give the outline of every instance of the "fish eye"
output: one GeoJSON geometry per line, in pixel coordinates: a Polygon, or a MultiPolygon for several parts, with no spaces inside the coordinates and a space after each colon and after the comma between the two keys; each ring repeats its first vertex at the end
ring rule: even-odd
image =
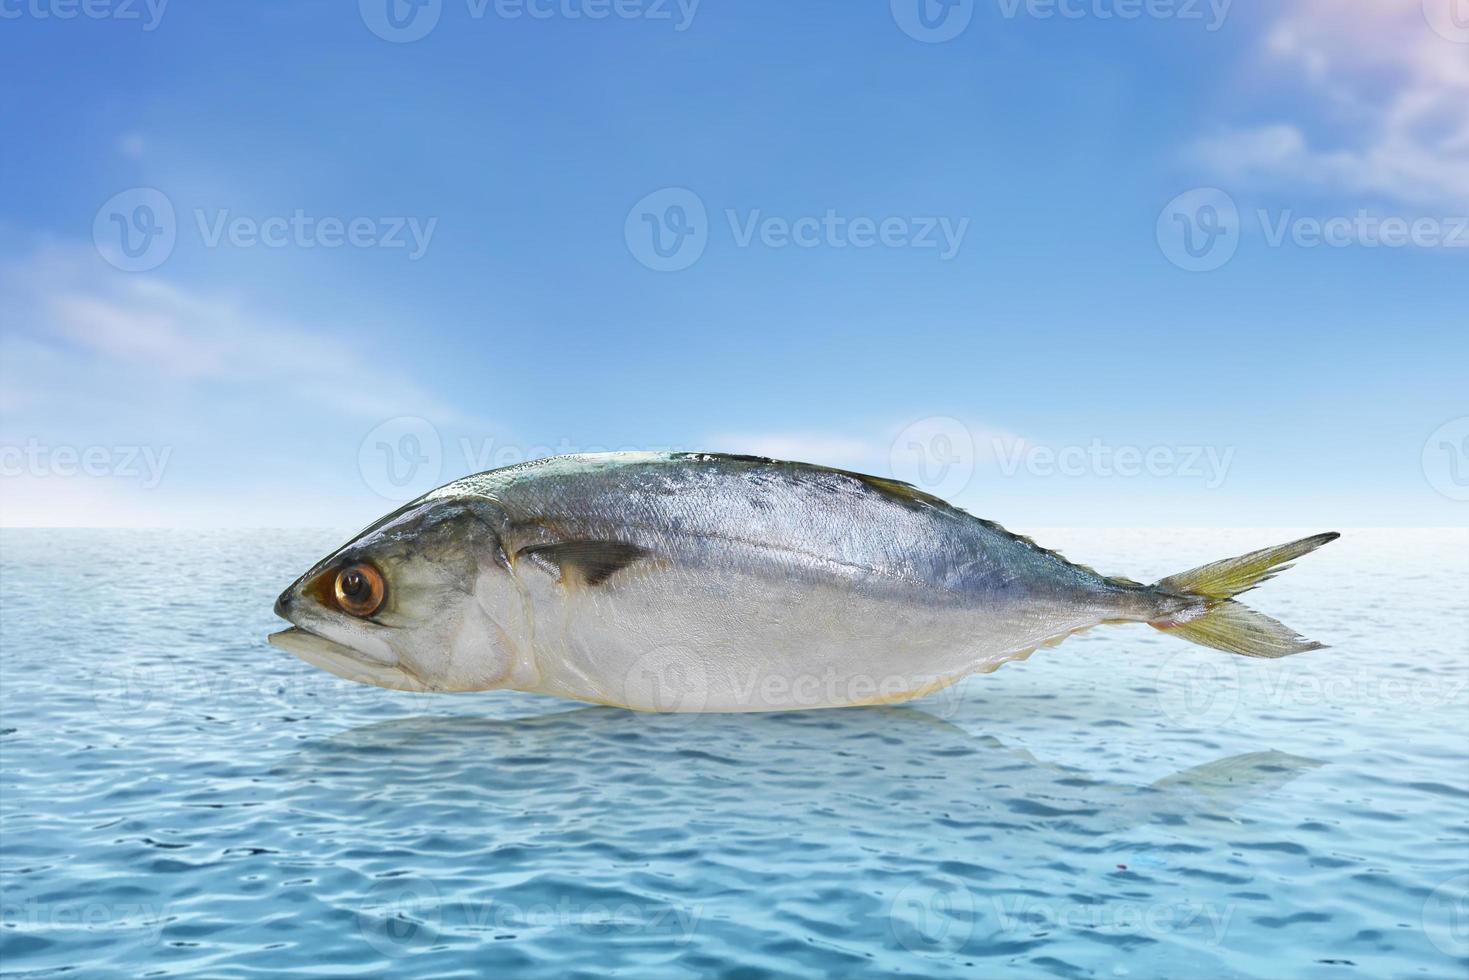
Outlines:
{"type": "Polygon", "coordinates": [[[358,563],[343,568],[336,577],[334,591],[337,602],[342,609],[352,615],[360,617],[369,617],[380,608],[385,598],[385,581],[380,571],[371,564],[358,563]]]}

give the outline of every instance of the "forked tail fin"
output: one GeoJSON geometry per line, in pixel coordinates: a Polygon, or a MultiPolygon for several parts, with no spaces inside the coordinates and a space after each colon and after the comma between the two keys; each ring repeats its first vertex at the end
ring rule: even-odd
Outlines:
{"type": "Polygon", "coordinates": [[[1322,648],[1323,644],[1309,641],[1285,625],[1234,600],[1238,596],[1292,566],[1286,564],[1341,536],[1333,531],[1207,565],[1160,580],[1153,588],[1167,595],[1198,600],[1149,625],[1198,644],[1245,656],[1271,659],[1322,648]]]}
{"type": "Polygon", "coordinates": [[[1159,780],[1152,784],[1153,789],[1179,796],[1189,796],[1210,802],[1214,813],[1229,813],[1250,800],[1282,787],[1304,773],[1323,766],[1325,762],[1272,750],[1233,756],[1191,768],[1159,780]]]}

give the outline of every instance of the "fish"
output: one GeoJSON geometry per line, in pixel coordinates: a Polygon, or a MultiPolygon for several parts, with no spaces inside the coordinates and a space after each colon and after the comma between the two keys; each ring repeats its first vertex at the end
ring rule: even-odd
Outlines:
{"type": "Polygon", "coordinates": [[[1107,624],[1142,623],[1192,643],[1249,658],[1274,659],[1323,648],[1236,598],[1340,535],[1325,533],[1202,566],[1147,584],[1094,571],[907,483],[823,466],[722,453],[626,452],[564,455],[522,463],[457,479],[394,510],[318,562],[281,593],[273,609],[292,626],[269,637],[269,643],[339,677],[391,689],[422,692],[517,691],[642,711],[679,713],[778,711],[904,703],[937,692],[973,674],[987,674],[1084,631],[1107,624]]]}

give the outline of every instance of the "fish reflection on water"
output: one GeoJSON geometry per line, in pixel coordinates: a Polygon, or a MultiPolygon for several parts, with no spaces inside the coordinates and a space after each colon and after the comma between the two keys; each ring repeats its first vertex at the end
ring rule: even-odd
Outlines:
{"type": "Polygon", "coordinates": [[[312,743],[286,763],[285,772],[299,782],[326,781],[339,799],[344,787],[359,785],[365,795],[388,797],[434,778],[437,770],[461,783],[460,794],[523,813],[539,809],[553,817],[564,793],[573,791],[582,807],[605,803],[626,809],[630,786],[644,786],[664,817],[675,807],[721,813],[736,825],[753,810],[768,815],[774,807],[832,807],[835,801],[906,811],[927,820],[940,812],[958,820],[984,812],[1005,813],[1013,820],[1085,821],[1084,833],[1119,831],[1154,822],[1197,830],[1216,822],[1235,823],[1232,813],[1242,806],[1324,763],[1274,750],[1232,755],[1164,777],[1146,787],[1110,783],[1073,768],[1047,763],[990,735],[977,735],[923,710],[902,707],[859,709],[821,714],[778,713],[737,718],[630,715],[614,708],[589,707],[509,720],[474,716],[418,716],[365,725],[312,743]],[[576,778],[570,760],[598,774],[596,779],[576,778]]]}
{"type": "MultiPolygon", "coordinates": [[[[516,719],[422,716],[371,724],[309,743],[275,772],[306,835],[334,832],[346,814],[389,843],[414,841],[415,857],[374,856],[362,869],[377,880],[357,910],[369,941],[395,952],[536,935],[549,942],[569,921],[607,941],[677,955],[716,928],[731,897],[757,884],[776,894],[811,889],[852,907],[845,917],[878,925],[807,923],[840,948],[842,928],[880,928],[905,946],[928,941],[905,936],[901,905],[918,886],[931,904],[933,887],[963,890],[965,902],[988,899],[973,912],[1005,941],[1055,924],[1036,914],[1023,869],[1030,862],[1075,875],[1077,891],[1098,885],[1097,909],[1126,897],[1116,884],[1131,881],[1133,894],[1176,855],[1196,855],[1220,847],[1220,835],[1248,833],[1236,811],[1323,763],[1273,750],[1232,755],[1135,787],[1036,759],[1032,754],[911,707],[739,716],[632,715],[615,709],[592,707],[516,719]],[[1035,829],[1042,827],[1054,853],[1035,853],[1035,829]],[[610,918],[592,923],[575,920],[587,908],[610,918]],[[1151,826],[1146,845],[1122,836],[1151,826]]],[[[1203,934],[1213,928],[1201,909],[1193,910],[1203,934]]]]}

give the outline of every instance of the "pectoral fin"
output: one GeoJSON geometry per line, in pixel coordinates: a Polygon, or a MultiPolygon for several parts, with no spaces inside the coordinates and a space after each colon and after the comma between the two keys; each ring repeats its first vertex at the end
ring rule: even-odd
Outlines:
{"type": "Polygon", "coordinates": [[[602,584],[619,571],[648,556],[648,552],[640,546],[625,542],[592,540],[575,540],[550,544],[534,545],[522,548],[517,553],[517,559],[528,559],[559,576],[563,584],[573,583],[594,586],[602,584]]]}

